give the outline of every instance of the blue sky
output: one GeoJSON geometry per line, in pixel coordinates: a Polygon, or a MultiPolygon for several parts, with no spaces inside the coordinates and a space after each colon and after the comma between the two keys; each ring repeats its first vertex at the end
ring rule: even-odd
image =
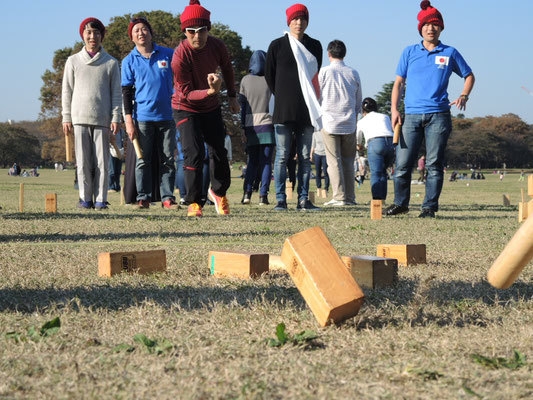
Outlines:
{"type": "MultiPolygon", "coordinates": [[[[457,48],[471,66],[476,76],[476,84],[464,114],[468,117],[498,116],[508,113],[516,114],[529,124],[533,124],[533,52],[531,46],[533,27],[533,0],[508,0],[504,2],[491,2],[479,0],[433,0],[432,5],[439,9],[444,17],[445,29],[441,36],[442,42],[457,48]],[[531,95],[520,87],[532,90],[531,95]]],[[[21,0],[6,0],[2,6],[4,51],[0,68],[0,122],[37,119],[40,109],[39,95],[44,71],[52,68],[52,58],[56,50],[71,46],[80,39],[78,29],[80,22],[88,16],[95,16],[107,25],[112,17],[152,10],[168,11],[175,15],[182,12],[188,1],[162,0],[152,2],[133,0],[127,2],[111,0],[93,0],[88,2],[21,0]]],[[[364,96],[376,96],[384,84],[394,80],[396,64],[403,48],[420,40],[417,28],[417,15],[420,9],[418,0],[384,0],[380,1],[340,0],[303,0],[310,12],[309,35],[321,41],[324,48],[331,39],[341,39],[347,44],[348,52],[345,62],[360,72],[364,96]]],[[[294,2],[277,0],[201,0],[202,5],[211,11],[211,21],[224,23],[241,36],[244,44],[254,50],[261,49],[266,50],[271,40],[283,34],[286,29],[285,9],[294,2]]],[[[449,88],[450,98],[454,99],[461,93],[462,79],[454,75],[449,88]]]]}

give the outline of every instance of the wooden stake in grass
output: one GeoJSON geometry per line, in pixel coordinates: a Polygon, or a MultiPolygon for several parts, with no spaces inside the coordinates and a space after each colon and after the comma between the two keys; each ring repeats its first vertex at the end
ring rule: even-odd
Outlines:
{"type": "Polygon", "coordinates": [[[20,183],[19,192],[19,212],[23,212],[24,210],[24,183],[20,183]]]}
{"type": "Polygon", "coordinates": [[[527,218],[522,226],[518,230],[492,265],[487,274],[488,281],[493,286],[499,289],[506,289],[512,285],[528,262],[533,258],[533,242],[531,239],[533,236],[533,218],[527,218]]]}
{"type": "Polygon", "coordinates": [[[382,218],[382,200],[371,200],[371,220],[381,220],[382,218]]]}
{"type": "Polygon", "coordinates": [[[55,193],[47,193],[45,196],[45,212],[48,213],[57,213],[57,194],[55,193]]]}

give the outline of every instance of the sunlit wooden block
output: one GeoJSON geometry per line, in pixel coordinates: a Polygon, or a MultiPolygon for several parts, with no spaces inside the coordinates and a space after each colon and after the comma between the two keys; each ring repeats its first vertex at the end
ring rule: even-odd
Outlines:
{"type": "Polygon", "coordinates": [[[529,174],[528,177],[528,196],[533,197],[533,174],[529,174]]]}
{"type": "Polygon", "coordinates": [[[398,260],[398,265],[405,266],[420,264],[426,264],[426,244],[381,244],[377,246],[377,257],[393,258],[398,260]]]}
{"type": "Polygon", "coordinates": [[[281,259],[295,284],[321,326],[325,326],[331,323],[338,323],[357,314],[363,302],[364,294],[361,288],[355,281],[335,250],[323,231],[320,227],[315,227],[293,235],[286,239],[281,253],[281,259]]]}
{"type": "Polygon", "coordinates": [[[382,200],[371,200],[371,208],[370,212],[372,221],[373,220],[378,220],[382,219],[382,200]]]}
{"type": "Polygon", "coordinates": [[[45,212],[48,213],[57,213],[57,194],[55,193],[47,193],[45,196],[45,212]]]}
{"type": "Polygon", "coordinates": [[[530,208],[532,208],[533,208],[533,207],[530,207],[530,202],[519,202],[518,205],[518,221],[519,223],[528,218],[528,216],[530,212],[530,208]]]}
{"type": "Polygon", "coordinates": [[[345,256],[341,257],[346,266],[355,280],[360,286],[372,288],[378,288],[391,286],[397,283],[398,279],[398,259],[373,256],[360,255],[362,256],[345,256]]]}
{"type": "Polygon", "coordinates": [[[219,277],[234,277],[243,279],[256,278],[269,271],[269,254],[257,254],[233,252],[215,251],[209,251],[209,268],[212,275],[219,277]]]}
{"type": "Polygon", "coordinates": [[[166,255],[165,250],[150,250],[146,251],[122,252],[107,252],[98,254],[98,276],[110,277],[117,274],[125,272],[132,273],[146,274],[158,272],[162,272],[166,270],[166,255]]]}
{"type": "Polygon", "coordinates": [[[281,259],[281,256],[277,255],[269,255],[269,270],[286,270],[286,266],[285,265],[281,259]]]}

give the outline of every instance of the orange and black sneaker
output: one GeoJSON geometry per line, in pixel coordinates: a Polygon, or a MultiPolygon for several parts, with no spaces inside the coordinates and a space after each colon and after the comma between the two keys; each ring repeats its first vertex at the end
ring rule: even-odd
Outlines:
{"type": "Polygon", "coordinates": [[[191,203],[188,207],[187,216],[190,217],[202,217],[202,210],[201,206],[197,203],[191,203]]]}
{"type": "Polygon", "coordinates": [[[213,202],[215,206],[216,210],[219,215],[229,215],[230,213],[229,207],[229,203],[226,196],[217,196],[211,188],[210,188],[208,192],[208,194],[210,198],[213,202]]]}
{"type": "Polygon", "coordinates": [[[161,202],[161,204],[162,208],[166,209],[175,210],[180,208],[180,207],[173,198],[169,198],[161,202]]]}

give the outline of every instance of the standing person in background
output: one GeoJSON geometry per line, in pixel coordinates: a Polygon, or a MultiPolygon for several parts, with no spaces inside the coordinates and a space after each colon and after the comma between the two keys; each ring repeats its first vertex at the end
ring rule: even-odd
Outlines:
{"type": "Polygon", "coordinates": [[[317,75],[322,63],[322,47],[319,41],[305,34],[309,21],[309,12],[304,4],[295,4],[286,9],[287,24],[289,28],[289,33],[271,42],[268,48],[265,71],[265,76],[267,83],[275,97],[273,120],[275,130],[276,148],[274,171],[277,204],[274,210],[279,211],[287,210],[286,193],[287,165],[293,141],[296,143],[297,171],[298,210],[307,210],[312,211],[319,210],[308,198],[311,169],[310,154],[313,132],[319,129],[320,108],[317,97],[317,75]]]}
{"type": "Polygon", "coordinates": [[[388,115],[377,112],[378,108],[375,100],[371,98],[365,98],[362,103],[362,113],[363,117],[357,122],[357,148],[361,154],[365,146],[367,150],[367,156],[370,169],[370,178],[372,199],[377,200],[385,200],[387,195],[388,168],[393,165],[395,152],[395,148],[393,144],[393,132],[390,118],[388,115]],[[363,147],[363,138],[365,144],[363,147]]]}
{"type": "Polygon", "coordinates": [[[179,205],[175,202],[174,189],[175,172],[174,155],[176,149],[175,134],[175,124],[172,113],[171,100],[173,89],[172,72],[170,66],[173,50],[153,43],[152,27],[145,18],[139,17],[132,19],[128,27],[129,38],[134,42],[135,47],[124,59],[122,63],[122,88],[126,131],[131,141],[137,136],[142,152],[142,158],[136,160],[135,177],[137,192],[137,208],[148,209],[153,197],[152,188],[154,180],[158,181],[162,207],[166,209],[178,209],[179,205]],[[160,169],[158,177],[152,175],[152,163],[159,163],[160,169]]]}
{"type": "Polygon", "coordinates": [[[425,140],[427,173],[425,191],[420,218],[434,218],[439,208],[439,201],[444,179],[444,159],[447,142],[452,130],[450,107],[454,105],[460,110],[464,110],[474,85],[475,79],[471,69],[462,56],[455,48],[443,44],[439,39],[444,27],[443,17],[437,9],[431,6],[430,1],[425,0],[420,3],[421,10],[418,15],[418,31],[422,38],[421,42],[404,49],[397,67],[391,97],[391,125],[402,124],[402,130],[400,141],[396,148],[396,158],[394,178],[394,203],[384,210],[384,215],[390,216],[407,213],[409,209],[412,169],[416,161],[421,144],[425,140]],[[464,79],[463,89],[458,98],[450,102],[447,91],[451,73],[455,73],[464,79]],[[402,123],[399,108],[401,96],[405,89],[405,119],[402,123]]]}
{"type": "Polygon", "coordinates": [[[221,89],[222,79],[216,72],[220,67],[225,83],[231,112],[236,113],[240,110],[236,95],[233,67],[226,45],[219,39],[209,35],[211,27],[210,12],[199,4],[199,0],[190,0],[190,5],[186,6],[180,17],[182,30],[186,37],[175,50],[172,61],[175,91],[172,102],[176,124],[180,130],[184,156],[184,175],[187,192],[185,200],[189,205],[187,215],[191,217],[201,217],[204,203],[201,198],[202,186],[202,168],[204,157],[204,141],[208,146],[211,188],[208,193],[215,206],[217,213],[226,216],[230,211],[226,193],[231,183],[230,169],[224,144],[225,138],[225,127],[222,117],[219,96],[221,89]]]}
{"type": "Polygon", "coordinates": [[[109,165],[109,192],[113,192],[117,193],[121,191],[121,185],[120,180],[122,173],[122,165],[124,157],[124,146],[123,142],[124,138],[124,133],[123,129],[119,129],[118,133],[114,136],[114,145],[113,142],[113,138],[110,147],[110,156],[111,154],[109,165]]]}
{"type": "Polygon", "coordinates": [[[84,42],[84,47],[77,53],[69,57],[65,64],[62,87],[62,105],[63,131],[66,136],[74,131],[75,148],[79,194],[78,208],[102,210],[107,209],[108,178],[110,133],[114,134],[118,132],[121,119],[120,71],[118,61],[107,53],[101,45],[105,34],[105,27],[100,20],[90,16],[81,22],[79,29],[79,33],[84,42]]]}
{"type": "Polygon", "coordinates": [[[241,122],[243,129],[243,139],[246,144],[248,159],[245,178],[243,204],[250,204],[254,181],[259,176],[261,182],[259,188],[259,205],[268,205],[268,194],[271,182],[273,145],[275,141],[272,117],[269,111],[269,104],[272,94],[267,84],[264,76],[265,70],[266,52],[259,50],[253,53],[250,59],[248,74],[241,79],[239,99],[241,110],[241,122]]]}
{"type": "Polygon", "coordinates": [[[358,72],[344,63],[344,58],[346,54],[346,46],[341,40],[334,40],[329,43],[327,48],[330,65],[325,67],[320,70],[319,78],[323,127],[322,131],[328,167],[328,172],[333,194],[333,199],[323,205],[331,206],[356,205],[355,194],[355,177],[354,164],[356,153],[356,137],[357,117],[361,110],[362,92],[360,78],[358,72]]]}
{"type": "Polygon", "coordinates": [[[311,148],[310,157],[315,166],[315,180],[317,189],[322,189],[322,177],[324,180],[324,188],[326,195],[329,189],[330,183],[328,172],[328,168],[325,149],[323,141],[323,134],[319,131],[314,131],[313,138],[311,148]]]}

